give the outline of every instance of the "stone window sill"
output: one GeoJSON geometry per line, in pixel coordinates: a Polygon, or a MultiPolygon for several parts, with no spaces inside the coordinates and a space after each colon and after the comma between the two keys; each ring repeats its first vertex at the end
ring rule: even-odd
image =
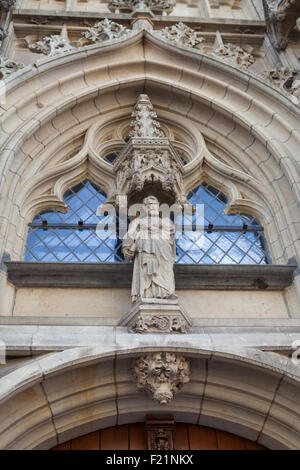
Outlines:
{"type": "MultiPolygon", "coordinates": [[[[11,261],[6,262],[8,279],[15,287],[58,287],[97,288],[130,288],[131,282],[133,265],[129,263],[47,263],[11,261]]],[[[292,284],[295,265],[212,265],[174,264],[175,280],[177,289],[197,290],[201,289],[224,290],[282,290],[292,284]]]]}

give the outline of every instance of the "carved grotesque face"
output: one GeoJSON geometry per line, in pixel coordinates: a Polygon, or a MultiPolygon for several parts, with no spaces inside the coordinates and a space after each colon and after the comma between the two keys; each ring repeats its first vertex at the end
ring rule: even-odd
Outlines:
{"type": "Polygon", "coordinates": [[[180,390],[183,384],[189,382],[190,378],[190,362],[183,357],[179,356],[174,353],[163,352],[161,353],[155,353],[139,357],[133,364],[133,373],[137,381],[137,387],[153,395],[153,399],[161,404],[165,404],[171,401],[176,393],[180,390]]]}
{"type": "Polygon", "coordinates": [[[158,199],[154,196],[147,196],[143,201],[143,203],[145,206],[147,214],[151,216],[159,216],[159,203],[158,199]]]}

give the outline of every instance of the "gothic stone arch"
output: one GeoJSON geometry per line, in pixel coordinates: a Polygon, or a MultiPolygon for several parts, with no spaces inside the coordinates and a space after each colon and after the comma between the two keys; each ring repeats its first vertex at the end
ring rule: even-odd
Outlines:
{"type": "MultiPolygon", "coordinates": [[[[1,387],[1,435],[0,448],[5,449],[48,449],[74,438],[96,430],[120,424],[144,421],[147,414],[173,414],[176,422],[184,422],[212,427],[233,433],[272,449],[292,449],[299,448],[300,437],[299,418],[297,414],[299,395],[299,377],[297,368],[291,368],[286,359],[275,354],[267,354],[256,349],[239,348],[233,352],[221,347],[200,349],[192,339],[168,343],[167,337],[163,347],[153,346],[153,340],[143,337],[131,348],[120,348],[116,343],[113,348],[108,339],[105,346],[82,347],[54,353],[32,360],[0,379],[1,387]],[[136,358],[159,351],[177,352],[191,362],[190,380],[167,405],[162,405],[152,400],[150,396],[138,390],[131,371],[132,361],[136,358]]],[[[123,342],[120,335],[116,342],[123,342]]]]}

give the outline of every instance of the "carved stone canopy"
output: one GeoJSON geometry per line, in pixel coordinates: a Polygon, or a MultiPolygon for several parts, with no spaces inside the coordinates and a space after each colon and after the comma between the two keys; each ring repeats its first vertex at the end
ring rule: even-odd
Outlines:
{"type": "Polygon", "coordinates": [[[156,120],[157,116],[147,95],[140,95],[132,115],[134,119],[131,123],[132,130],[130,134],[131,138],[125,146],[119,156],[114,165],[114,170],[116,174],[115,197],[115,202],[118,206],[120,200],[120,196],[127,196],[129,205],[136,202],[140,202],[146,197],[150,195],[155,195],[158,199],[160,203],[166,203],[170,205],[176,203],[181,205],[186,203],[186,199],[182,176],[183,168],[180,158],[168,138],[166,138],[160,128],[160,123],[156,120]]]}
{"type": "Polygon", "coordinates": [[[161,404],[165,404],[171,401],[174,397],[181,389],[184,384],[190,381],[191,368],[189,360],[178,354],[167,352],[159,352],[145,355],[140,357],[133,362],[132,369],[136,384],[138,389],[152,395],[154,400],[161,404]]]}

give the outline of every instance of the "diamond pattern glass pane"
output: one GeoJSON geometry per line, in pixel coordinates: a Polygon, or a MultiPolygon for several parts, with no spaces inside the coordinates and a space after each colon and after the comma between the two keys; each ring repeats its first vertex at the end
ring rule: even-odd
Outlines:
{"type": "MultiPolygon", "coordinates": [[[[268,254],[262,228],[258,220],[251,216],[244,214],[240,214],[228,215],[224,213],[227,203],[227,199],[224,194],[206,183],[202,184],[189,193],[188,200],[193,206],[200,205],[204,205],[204,230],[187,230],[176,240],[176,263],[200,264],[264,264],[268,263],[268,254]]],[[[185,216],[185,223],[189,222],[196,226],[196,213],[191,216],[185,216]]]]}
{"type": "MultiPolygon", "coordinates": [[[[106,195],[100,188],[88,179],[65,192],[64,200],[68,206],[68,211],[64,213],[53,211],[44,212],[36,216],[30,224],[24,258],[25,261],[53,262],[124,262],[124,258],[121,252],[122,243],[118,236],[117,230],[103,232],[100,236],[96,231],[97,225],[104,216],[97,216],[97,208],[106,201],[106,195]]],[[[207,184],[203,183],[191,192],[188,198],[194,207],[198,204],[204,205],[204,230],[191,230],[190,225],[196,226],[198,213],[185,217],[184,223],[188,222],[189,226],[176,241],[176,263],[197,264],[201,263],[212,264],[266,264],[269,260],[262,228],[258,220],[251,216],[243,214],[229,215],[224,213],[227,203],[227,197],[218,190],[207,184]]]]}
{"type": "Polygon", "coordinates": [[[118,238],[116,230],[111,237],[111,232],[105,232],[100,237],[96,232],[96,227],[104,216],[97,216],[97,208],[107,200],[106,195],[101,189],[88,179],[64,193],[64,200],[68,206],[68,211],[64,213],[48,211],[36,216],[30,224],[24,258],[25,261],[55,262],[124,262],[121,250],[121,242],[118,238]],[[79,229],[78,222],[83,223],[83,227],[79,229]]]}

